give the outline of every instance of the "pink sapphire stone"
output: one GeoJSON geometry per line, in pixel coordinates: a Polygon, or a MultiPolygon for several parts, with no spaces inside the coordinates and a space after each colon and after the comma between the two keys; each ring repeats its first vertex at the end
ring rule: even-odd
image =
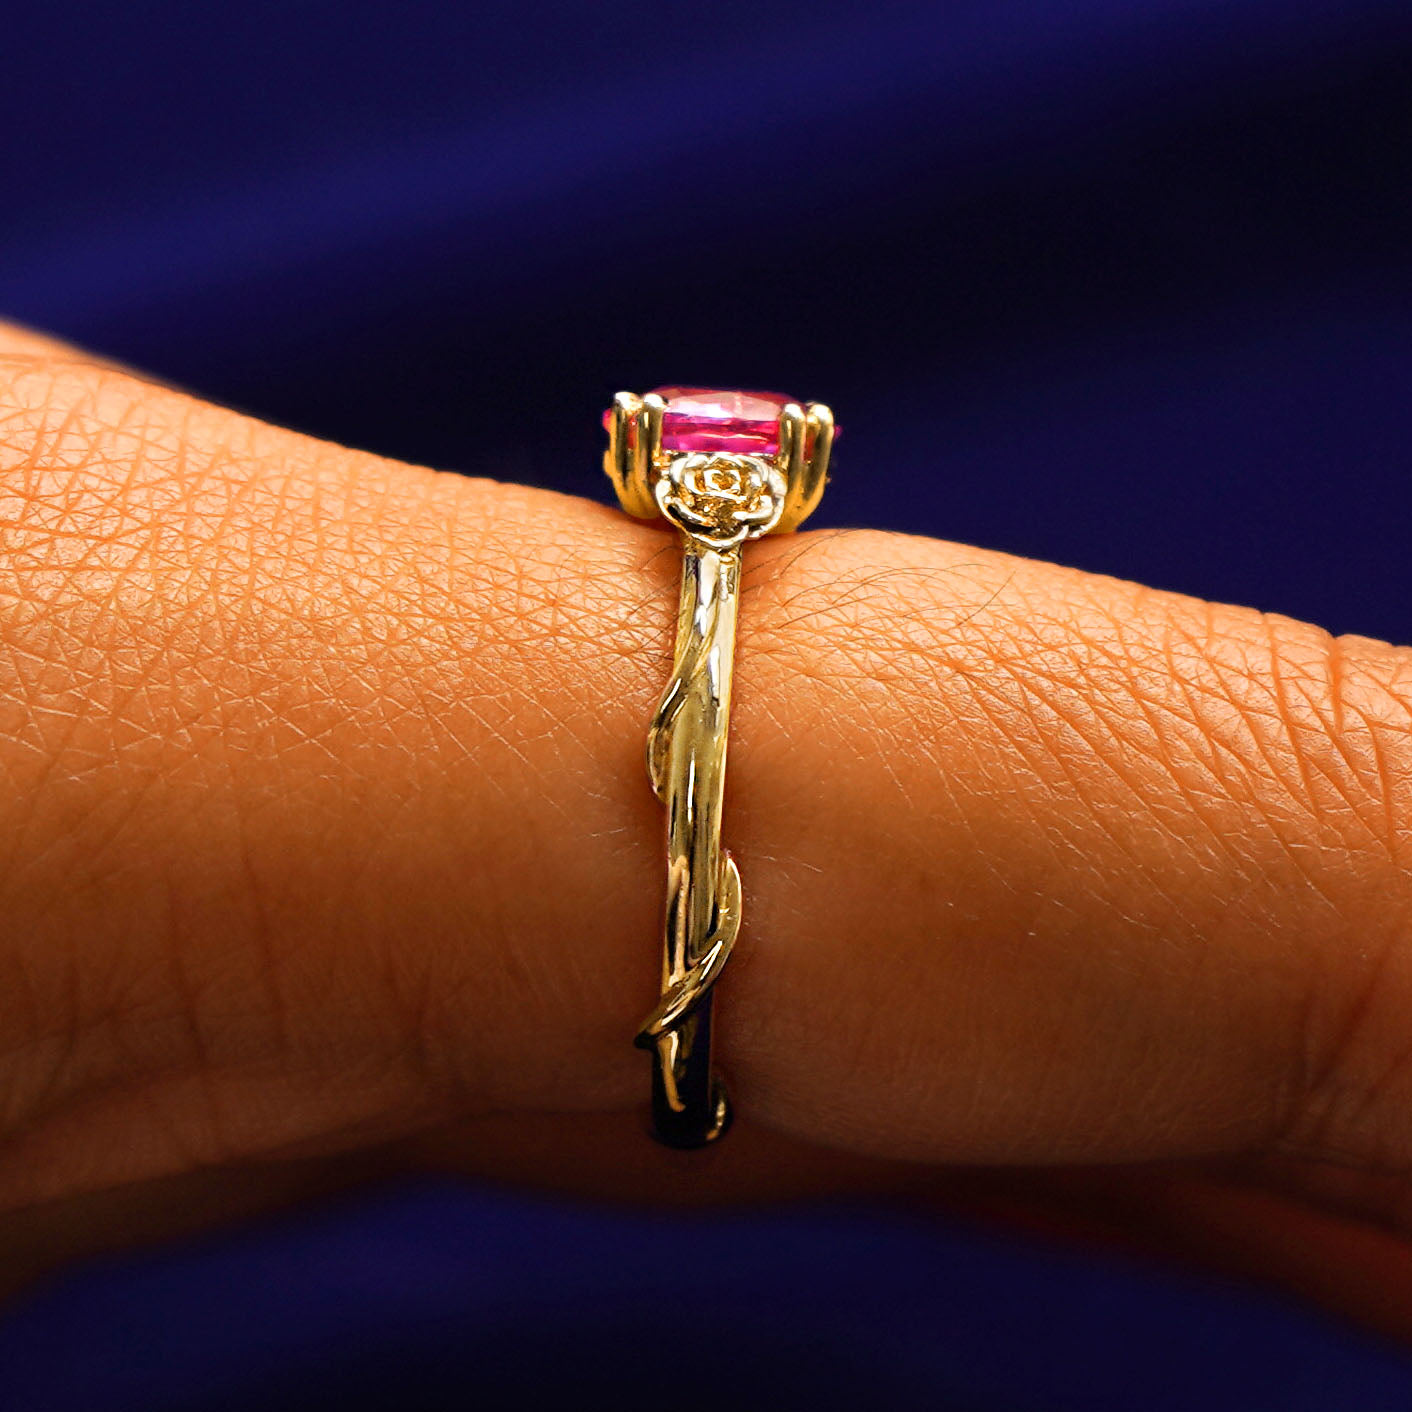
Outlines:
{"type": "Polygon", "coordinates": [[[654,389],[665,403],[662,428],[662,448],[667,452],[715,451],[773,456],[779,449],[778,418],[781,410],[791,399],[780,394],[672,386],[654,389]]]}
{"type": "MultiPolygon", "coordinates": [[[[740,454],[773,455],[779,451],[778,417],[782,408],[793,400],[781,394],[675,386],[665,386],[653,390],[665,403],[662,428],[662,450],[669,452],[731,452],[740,454]]],[[[611,425],[611,412],[606,412],[603,419],[605,428],[611,425]]]]}

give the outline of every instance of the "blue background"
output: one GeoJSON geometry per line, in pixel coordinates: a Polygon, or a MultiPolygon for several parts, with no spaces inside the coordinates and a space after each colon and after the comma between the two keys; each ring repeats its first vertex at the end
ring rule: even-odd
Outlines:
{"type": "MultiPolygon", "coordinates": [[[[1407,575],[1412,349],[1412,13],[1406,3],[1176,0],[984,3],[442,4],[56,4],[6,14],[0,107],[0,309],[266,417],[402,457],[603,496],[597,414],[613,391],[675,381],[771,387],[832,402],[847,430],[818,524],[886,524],[1062,561],[1393,639],[1412,639],[1407,575]]],[[[1401,1355],[1262,1297],[1013,1245],[859,1206],[738,1217],[632,1218],[421,1184],[318,1214],[73,1274],[0,1320],[0,1406],[29,1409],[305,1407],[339,1396],[345,1406],[453,1407],[486,1396],[514,1405],[651,1405],[668,1259],[699,1265],[702,1296],[723,1321],[727,1365],[700,1404],[844,1405],[982,1408],[1403,1408],[1412,1403],[1412,1365],[1401,1355]]]]}

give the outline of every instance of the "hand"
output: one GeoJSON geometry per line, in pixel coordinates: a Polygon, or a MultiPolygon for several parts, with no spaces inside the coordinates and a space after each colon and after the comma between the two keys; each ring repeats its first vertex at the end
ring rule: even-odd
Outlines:
{"type": "Polygon", "coordinates": [[[269,428],[11,329],[0,335],[0,842],[0,1058],[2,1247],[19,1273],[124,1235],[138,1238],[389,1169],[427,1163],[625,1196],[702,1199],[872,1185],[1080,1213],[1289,1283],[1382,1327],[1412,1336],[1412,1258],[1402,1236],[1412,1129],[1412,652],[1271,617],[951,544],[863,530],[759,541],[747,554],[727,837],[747,885],[744,929],[720,994],[719,1054],[739,1102],[739,1131],[716,1152],[670,1154],[641,1136],[646,1061],[629,1040],[656,995],[661,817],[641,771],[642,734],[669,661],[675,540],[600,503],[399,465],[269,428]]]}

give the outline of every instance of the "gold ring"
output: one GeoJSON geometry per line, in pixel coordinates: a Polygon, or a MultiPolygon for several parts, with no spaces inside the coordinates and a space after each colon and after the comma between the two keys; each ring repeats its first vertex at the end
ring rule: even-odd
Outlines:
{"type": "Polygon", "coordinates": [[[731,953],[741,920],[741,884],[737,866],[721,845],[721,820],[743,543],[764,534],[793,531],[815,510],[824,490],[835,431],[830,409],[771,394],[666,386],[643,396],[620,392],[603,418],[610,438],[604,465],[622,507],[637,519],[666,519],[683,535],[683,562],[673,669],[647,733],[647,770],[652,789],[666,810],[667,879],[660,1002],[640,1027],[635,1043],[653,1052],[652,1109],[655,1135],[669,1146],[694,1149],[724,1134],[732,1116],[725,1088],[711,1061],[712,990],[731,953]]]}

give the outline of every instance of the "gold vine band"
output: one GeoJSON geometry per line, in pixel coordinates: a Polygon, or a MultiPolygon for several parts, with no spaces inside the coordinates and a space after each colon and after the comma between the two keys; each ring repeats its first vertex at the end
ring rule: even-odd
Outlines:
{"type": "Polygon", "coordinates": [[[621,392],[603,418],[610,437],[604,465],[623,508],[639,519],[665,519],[683,535],[683,562],[673,669],[647,733],[647,772],[653,791],[666,809],[667,876],[661,998],[637,1034],[636,1044],[653,1052],[652,1106],[655,1135],[673,1147],[700,1147],[723,1135],[731,1120],[730,1104],[711,1059],[712,993],[740,930],[742,898],[739,870],[721,843],[721,823],[743,544],[751,538],[794,530],[817,507],[827,476],[835,426],[829,408],[768,394],[666,386],[642,397],[621,392]]]}

